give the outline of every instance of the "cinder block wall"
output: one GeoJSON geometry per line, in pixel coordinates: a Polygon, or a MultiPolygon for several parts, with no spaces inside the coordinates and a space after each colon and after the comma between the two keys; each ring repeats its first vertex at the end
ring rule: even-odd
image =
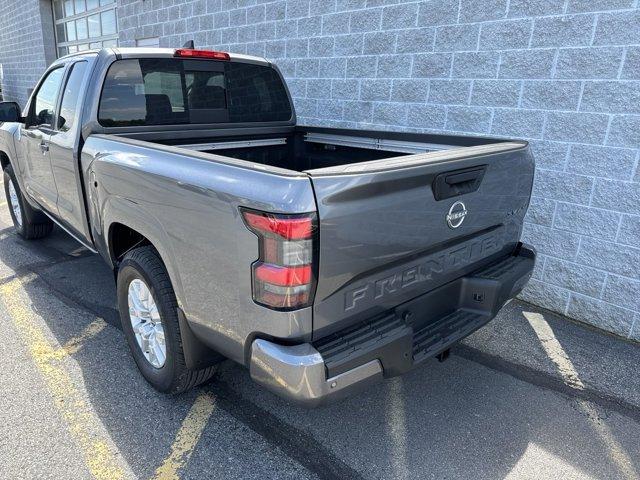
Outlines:
{"type": "Polygon", "coordinates": [[[28,90],[33,88],[46,68],[55,58],[55,44],[51,0],[1,0],[0,5],[0,65],[2,65],[2,76],[3,98],[7,101],[17,101],[23,108],[28,97],[28,90]]]}

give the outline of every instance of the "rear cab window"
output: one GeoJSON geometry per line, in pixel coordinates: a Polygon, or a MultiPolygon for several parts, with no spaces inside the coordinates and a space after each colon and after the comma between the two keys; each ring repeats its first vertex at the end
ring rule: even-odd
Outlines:
{"type": "Polygon", "coordinates": [[[112,64],[106,76],[100,101],[98,116],[99,123],[106,127],[122,127],[148,125],[266,122],[287,121],[291,119],[292,111],[286,90],[280,77],[274,69],[268,66],[237,62],[172,58],[120,59],[112,64]]]}

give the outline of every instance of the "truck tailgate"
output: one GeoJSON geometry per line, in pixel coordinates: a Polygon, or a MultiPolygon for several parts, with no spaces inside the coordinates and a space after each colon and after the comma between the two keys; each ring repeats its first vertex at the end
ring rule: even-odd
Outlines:
{"type": "Polygon", "coordinates": [[[512,252],[517,245],[531,192],[535,164],[526,143],[522,142],[505,142],[307,171],[313,184],[319,216],[319,260],[317,288],[314,305],[314,340],[392,309],[396,306],[434,289],[512,252]]]}

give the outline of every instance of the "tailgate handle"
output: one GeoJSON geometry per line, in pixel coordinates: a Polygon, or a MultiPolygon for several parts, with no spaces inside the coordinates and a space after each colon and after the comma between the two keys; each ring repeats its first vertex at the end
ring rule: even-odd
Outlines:
{"type": "Polygon", "coordinates": [[[442,173],[436,176],[433,183],[433,192],[436,200],[441,200],[473,192],[478,190],[486,169],[486,165],[482,166],[442,173]]]}

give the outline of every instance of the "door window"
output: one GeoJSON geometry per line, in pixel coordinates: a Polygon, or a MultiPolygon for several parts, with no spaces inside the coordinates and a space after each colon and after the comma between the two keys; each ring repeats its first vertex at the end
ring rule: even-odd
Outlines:
{"type": "Polygon", "coordinates": [[[79,112],[77,111],[79,94],[81,90],[81,86],[87,66],[87,62],[82,61],[74,64],[65,86],[62,98],[60,113],[58,117],[58,129],[63,132],[69,131],[75,122],[79,112]]]}
{"type": "Polygon", "coordinates": [[[64,68],[57,68],[49,73],[40,86],[38,91],[33,100],[29,117],[28,126],[38,126],[43,125],[52,126],[57,96],[63,76],[64,68]]]}

